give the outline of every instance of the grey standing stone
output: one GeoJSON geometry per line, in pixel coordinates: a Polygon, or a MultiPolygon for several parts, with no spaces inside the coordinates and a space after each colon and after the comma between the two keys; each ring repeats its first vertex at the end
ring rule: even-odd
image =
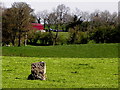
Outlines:
{"type": "Polygon", "coordinates": [[[46,80],[46,63],[42,61],[43,62],[32,63],[31,66],[31,73],[28,77],[28,80],[46,80]]]}

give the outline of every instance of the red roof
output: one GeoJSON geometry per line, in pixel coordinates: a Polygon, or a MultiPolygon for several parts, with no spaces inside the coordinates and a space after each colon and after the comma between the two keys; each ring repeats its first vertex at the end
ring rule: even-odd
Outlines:
{"type": "Polygon", "coordinates": [[[45,27],[41,24],[37,23],[32,23],[34,29],[41,30],[45,29],[43,28],[45,27]]]}

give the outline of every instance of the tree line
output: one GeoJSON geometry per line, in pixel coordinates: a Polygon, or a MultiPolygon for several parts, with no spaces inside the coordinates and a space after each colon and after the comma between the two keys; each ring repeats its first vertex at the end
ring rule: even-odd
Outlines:
{"type": "Polygon", "coordinates": [[[11,43],[13,46],[17,46],[26,45],[27,43],[33,45],[49,45],[68,44],[78,44],[97,43],[120,43],[120,25],[118,22],[118,13],[116,12],[110,13],[109,11],[105,10],[106,11],[95,10],[95,11],[91,13],[87,12],[84,12],[77,8],[76,8],[74,12],[71,12],[70,8],[66,6],[63,4],[58,5],[57,7],[53,9],[54,10],[50,12],[46,11],[48,10],[40,11],[35,14],[33,9],[26,3],[22,2],[17,2],[19,3],[14,2],[16,3],[13,3],[11,8],[5,8],[2,12],[2,44],[4,45],[8,44],[7,45],[11,43]],[[34,28],[32,28],[31,23],[35,23],[33,22],[42,23],[44,24],[44,27],[47,32],[39,32],[35,30],[30,30],[34,28]],[[64,38],[59,35],[60,34],[59,30],[63,30],[61,31],[66,32],[69,34],[67,38],[64,38]],[[51,31],[51,29],[55,30],[56,32],[51,31]]]}

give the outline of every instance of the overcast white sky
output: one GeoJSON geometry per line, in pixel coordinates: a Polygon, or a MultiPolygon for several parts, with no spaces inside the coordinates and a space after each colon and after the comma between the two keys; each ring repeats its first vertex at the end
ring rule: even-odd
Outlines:
{"type": "Polygon", "coordinates": [[[54,8],[55,8],[60,4],[64,4],[69,7],[70,7],[71,10],[75,10],[75,8],[78,8],[83,11],[87,11],[92,12],[99,9],[101,11],[107,10],[111,12],[111,13],[116,12],[118,12],[118,1],[120,0],[4,0],[2,1],[4,6],[7,7],[11,7],[11,4],[14,2],[25,2],[30,5],[33,10],[34,8],[35,13],[39,11],[47,10],[50,11],[54,8]]]}

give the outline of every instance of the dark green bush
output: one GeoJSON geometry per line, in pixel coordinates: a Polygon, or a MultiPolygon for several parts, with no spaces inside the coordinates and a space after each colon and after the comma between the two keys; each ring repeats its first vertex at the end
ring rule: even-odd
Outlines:
{"type": "Polygon", "coordinates": [[[119,28],[116,28],[112,26],[101,26],[96,28],[95,28],[91,34],[90,32],[90,40],[93,40],[97,43],[119,43],[120,41],[120,33],[119,28]]]}
{"type": "Polygon", "coordinates": [[[75,29],[70,29],[69,31],[70,35],[69,38],[68,43],[73,44],[86,44],[88,41],[88,36],[87,32],[85,32],[79,31],[79,27],[75,27],[75,29]]]}
{"type": "Polygon", "coordinates": [[[40,38],[40,36],[41,32],[37,32],[34,30],[33,30],[29,32],[28,35],[28,44],[35,45],[36,45],[38,41],[40,38]]]}
{"type": "Polygon", "coordinates": [[[40,44],[43,45],[52,45],[53,43],[53,35],[55,34],[48,32],[44,32],[40,34],[40,44]]]}

